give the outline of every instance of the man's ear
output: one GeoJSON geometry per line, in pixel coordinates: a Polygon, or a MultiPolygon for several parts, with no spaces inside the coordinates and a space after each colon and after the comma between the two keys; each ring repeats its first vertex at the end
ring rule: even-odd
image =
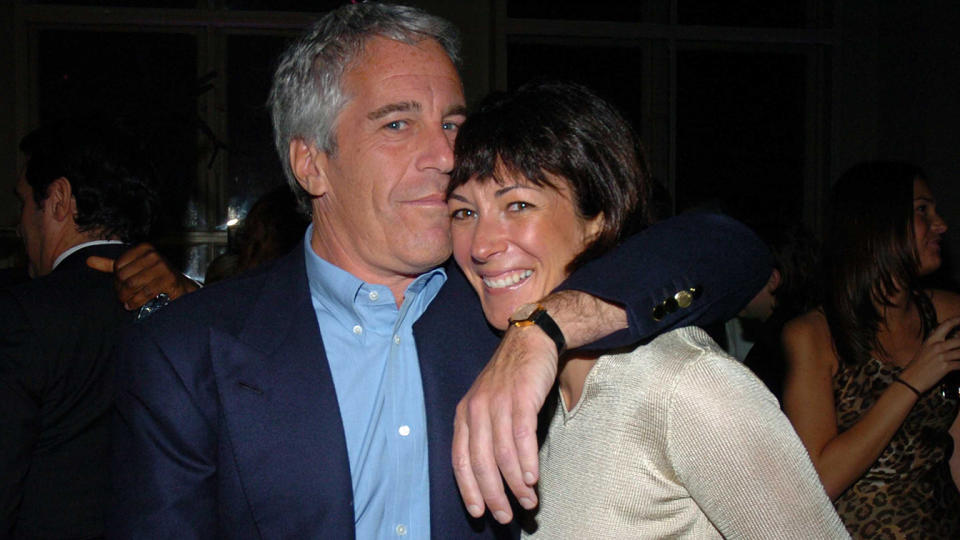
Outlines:
{"type": "Polygon", "coordinates": [[[320,197],[327,193],[329,186],[327,175],[327,171],[329,159],[326,153],[302,138],[294,138],[289,145],[289,157],[292,171],[298,182],[308,194],[314,197],[320,197]]]}
{"type": "Polygon", "coordinates": [[[59,177],[51,182],[48,187],[46,200],[44,202],[44,210],[49,213],[52,218],[59,222],[63,222],[69,218],[72,219],[76,213],[76,202],[72,193],[72,187],[69,181],[64,177],[59,177]]]}

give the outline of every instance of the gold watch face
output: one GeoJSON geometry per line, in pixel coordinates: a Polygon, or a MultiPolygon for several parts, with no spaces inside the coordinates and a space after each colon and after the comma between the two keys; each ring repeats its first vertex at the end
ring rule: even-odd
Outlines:
{"type": "Polygon", "coordinates": [[[516,326],[526,326],[533,323],[529,320],[540,306],[535,303],[531,303],[520,306],[509,319],[510,323],[516,326]]]}

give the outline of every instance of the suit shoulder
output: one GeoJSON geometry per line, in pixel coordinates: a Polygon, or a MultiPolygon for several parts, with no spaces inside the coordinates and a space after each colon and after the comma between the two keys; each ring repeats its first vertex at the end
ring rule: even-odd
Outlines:
{"type": "MultiPolygon", "coordinates": [[[[237,334],[246,320],[258,309],[273,309],[303,300],[298,295],[310,293],[300,289],[307,289],[302,253],[292,252],[279,260],[257,268],[250,272],[211,285],[177,299],[146,320],[136,324],[137,330],[151,336],[158,341],[176,345],[180,337],[202,338],[214,327],[231,334],[237,334]],[[269,306],[261,305],[264,296],[270,296],[269,306]]],[[[270,316],[270,314],[257,312],[256,316],[270,316]]]]}
{"type": "Polygon", "coordinates": [[[162,308],[148,319],[137,324],[155,331],[167,333],[176,333],[204,328],[214,325],[228,325],[239,314],[245,313],[256,295],[265,285],[267,278],[263,273],[250,276],[242,276],[216,283],[181,297],[162,308]]]}
{"type": "Polygon", "coordinates": [[[111,311],[121,312],[121,308],[112,284],[112,276],[91,270],[70,268],[7,287],[4,291],[8,305],[15,304],[19,306],[21,314],[36,320],[49,320],[61,317],[89,317],[96,314],[111,311]]]}

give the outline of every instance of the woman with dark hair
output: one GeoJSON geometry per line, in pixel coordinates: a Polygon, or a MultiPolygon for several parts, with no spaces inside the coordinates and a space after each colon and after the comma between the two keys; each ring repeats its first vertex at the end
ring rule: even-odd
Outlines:
{"type": "MultiPolygon", "coordinates": [[[[540,453],[540,511],[525,528],[526,535],[554,538],[625,537],[843,538],[847,536],[820,483],[803,447],[772,396],[749,371],[727,355],[699,328],[684,328],[667,333],[645,345],[600,357],[573,351],[561,355],[558,404],[540,453]]],[[[456,162],[448,191],[455,259],[478,294],[487,321],[498,330],[529,324],[537,315],[536,301],[559,285],[575,267],[615,246],[628,231],[642,228],[647,221],[647,175],[640,147],[626,121],[608,104],[583,87],[569,83],[540,83],[488,97],[460,129],[455,148],[456,162]]],[[[675,296],[677,303],[688,306],[695,291],[675,296]]]]}
{"type": "Polygon", "coordinates": [[[948,373],[960,368],[960,340],[946,337],[960,321],[960,296],[948,292],[920,289],[916,280],[940,268],[940,236],[947,230],[922,172],[913,165],[895,162],[869,162],[852,167],[834,186],[824,243],[824,295],[822,307],[789,322],[784,329],[783,342],[789,366],[785,387],[784,408],[807,448],[826,489],[852,536],[867,538],[960,538],[960,497],[951,479],[948,462],[953,444],[947,430],[957,414],[957,390],[939,392],[938,383],[948,373]]]}

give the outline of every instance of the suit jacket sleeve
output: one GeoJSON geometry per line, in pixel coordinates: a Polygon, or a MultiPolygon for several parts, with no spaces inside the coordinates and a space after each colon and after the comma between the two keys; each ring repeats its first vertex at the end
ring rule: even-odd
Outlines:
{"type": "Polygon", "coordinates": [[[11,294],[0,291],[0,367],[0,443],[0,538],[10,534],[17,518],[17,510],[23,495],[23,483],[30,465],[30,458],[40,434],[40,399],[43,382],[43,370],[39,363],[41,356],[37,348],[38,340],[21,307],[11,294]]]}
{"type": "MultiPolygon", "coordinates": [[[[184,373],[184,366],[172,360],[151,334],[151,325],[142,323],[133,326],[124,336],[119,347],[118,369],[117,410],[113,427],[112,463],[113,469],[113,499],[108,517],[108,530],[117,538],[143,537],[166,538],[212,538],[216,536],[217,493],[216,472],[217,446],[215,432],[216,418],[201,396],[207,392],[197,392],[210,380],[196,374],[203,369],[184,373]]],[[[206,363],[200,355],[186,354],[195,366],[206,363]]],[[[190,337],[182,340],[189,352],[190,337]]]]}
{"type": "Polygon", "coordinates": [[[692,325],[705,326],[734,317],[766,283],[772,270],[772,260],[769,251],[760,239],[747,227],[731,218],[719,214],[691,213],[664,220],[627,239],[618,247],[574,272],[558,289],[579,290],[624,306],[628,314],[629,329],[612,334],[588,347],[597,350],[620,347],[647,340],[674,328],[692,325]]]}

